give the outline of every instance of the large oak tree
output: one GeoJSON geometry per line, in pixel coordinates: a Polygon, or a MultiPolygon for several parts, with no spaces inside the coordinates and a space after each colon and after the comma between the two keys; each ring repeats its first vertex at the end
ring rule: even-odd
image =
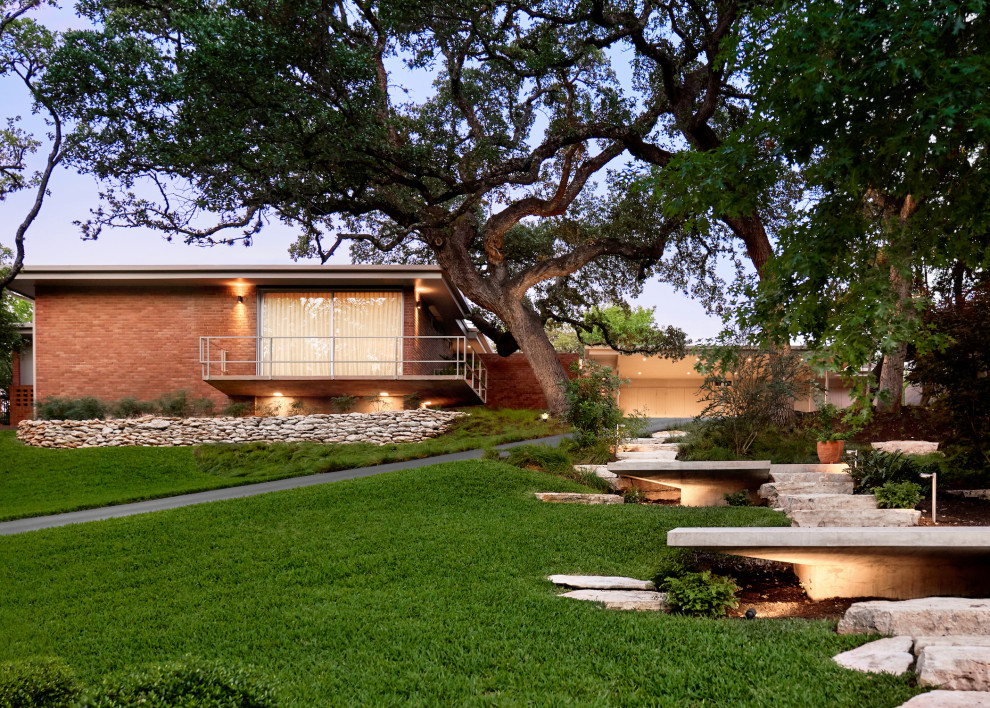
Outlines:
{"type": "MultiPolygon", "coordinates": [[[[76,163],[110,180],[104,204],[86,228],[93,238],[102,226],[152,226],[201,244],[253,238],[272,217],[301,227],[294,255],[328,258],[348,240],[362,259],[431,260],[445,267],[456,286],[484,311],[476,320],[505,353],[518,346],[528,358],[553,410],[561,411],[563,370],[542,326],[548,320],[573,318],[574,310],[619,300],[656,274],[684,286],[692,275],[711,285],[711,260],[741,244],[758,271],[772,254],[765,223],[779,178],[760,143],[737,141],[750,110],[735,54],[740,43],[755,42],[763,30],[736,0],[668,2],[446,2],[279,0],[86,0],[80,8],[103,28],[70,35],[50,76],[51,95],[81,120],[85,139],[76,144],[76,163]],[[625,174],[606,172],[632,159],[625,174]]],[[[671,332],[658,349],[677,354],[684,339],[671,332]]]]}

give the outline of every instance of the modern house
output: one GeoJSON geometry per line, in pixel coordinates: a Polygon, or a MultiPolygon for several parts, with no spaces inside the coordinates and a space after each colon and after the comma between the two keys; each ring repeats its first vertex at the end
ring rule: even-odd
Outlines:
{"type": "Polygon", "coordinates": [[[301,399],[310,409],[328,409],[332,397],[359,396],[357,410],[402,408],[405,398],[415,393],[421,405],[482,405],[488,397],[487,371],[481,357],[490,352],[487,342],[466,320],[467,304],[438,266],[329,266],[295,265],[291,266],[184,267],[166,266],[26,268],[10,289],[34,301],[35,316],[32,345],[19,356],[18,401],[53,396],[150,399],[182,389],[192,398],[208,398],[220,407],[234,400],[275,411],[301,399]]]}

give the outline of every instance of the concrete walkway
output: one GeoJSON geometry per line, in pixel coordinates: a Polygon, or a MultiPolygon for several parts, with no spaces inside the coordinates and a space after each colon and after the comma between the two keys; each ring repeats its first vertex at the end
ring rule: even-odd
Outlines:
{"type": "MultiPolygon", "coordinates": [[[[222,501],[370,476],[388,472],[480,458],[483,452],[482,448],[418,459],[244,485],[157,499],[45,516],[33,517],[4,522],[0,522],[0,535],[12,535],[49,528],[147,513],[218,501],[222,501]]],[[[566,436],[559,435],[498,445],[495,449],[506,449],[521,445],[532,444],[557,445],[566,436]]],[[[649,427],[653,431],[690,419],[674,419],[652,418],[649,427]]]]}

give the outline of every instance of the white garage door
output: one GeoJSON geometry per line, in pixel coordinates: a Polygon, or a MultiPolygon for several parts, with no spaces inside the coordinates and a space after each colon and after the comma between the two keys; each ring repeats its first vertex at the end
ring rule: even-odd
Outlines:
{"type": "Polygon", "coordinates": [[[620,407],[624,413],[631,413],[637,411],[651,417],[692,417],[698,415],[703,408],[703,404],[698,401],[698,392],[696,388],[672,387],[645,387],[641,388],[623,387],[620,391],[619,401],[620,407]]]}

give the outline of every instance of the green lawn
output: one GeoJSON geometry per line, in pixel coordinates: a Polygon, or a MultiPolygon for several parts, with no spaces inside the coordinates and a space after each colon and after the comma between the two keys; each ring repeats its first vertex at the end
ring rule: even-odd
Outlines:
{"type": "Polygon", "coordinates": [[[133,447],[57,450],[29,447],[17,441],[12,431],[0,432],[0,520],[37,516],[175,495],[256,482],[425,457],[561,433],[559,425],[539,419],[539,411],[490,410],[473,408],[470,416],[458,420],[451,432],[423,442],[381,446],[366,444],[279,444],[215,445],[192,448],[161,448],[133,447]]]}
{"type": "Polygon", "coordinates": [[[697,509],[640,505],[592,506],[542,504],[530,492],[581,489],[567,480],[494,462],[471,461],[417,469],[281,493],[0,538],[0,661],[33,656],[62,656],[89,685],[108,672],[187,657],[249,666],[273,684],[284,706],[362,705],[733,706],[897,706],[918,691],[907,679],[845,671],[832,662],[832,655],[866,641],[862,637],[836,636],[832,622],[793,620],[705,620],[648,613],[606,611],[595,605],[556,598],[547,573],[604,573],[650,577],[673,557],[663,543],[666,530],[682,525],[780,525],[780,517],[763,508],[697,509]]]}

